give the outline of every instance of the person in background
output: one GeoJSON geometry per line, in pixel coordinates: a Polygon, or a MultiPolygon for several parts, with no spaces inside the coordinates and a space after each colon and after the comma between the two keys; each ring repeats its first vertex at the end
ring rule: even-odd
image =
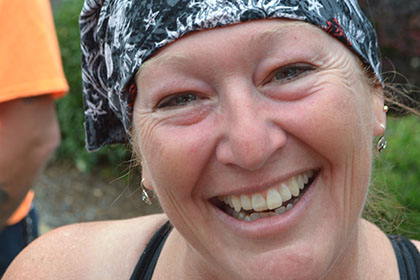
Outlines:
{"type": "Polygon", "coordinates": [[[38,236],[37,214],[32,204],[34,193],[31,187],[35,180],[46,165],[47,161],[60,142],[60,134],[54,104],[55,99],[64,95],[69,90],[64,74],[49,0],[0,0],[0,277],[15,256],[30,242],[38,236]]]}

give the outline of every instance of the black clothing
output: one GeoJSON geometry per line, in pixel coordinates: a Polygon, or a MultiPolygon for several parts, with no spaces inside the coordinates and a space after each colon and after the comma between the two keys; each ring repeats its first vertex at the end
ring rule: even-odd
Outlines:
{"type": "Polygon", "coordinates": [[[420,253],[412,242],[403,236],[391,235],[389,236],[389,240],[390,239],[396,255],[397,259],[400,276],[400,280],[420,280],[420,253]]]}
{"type": "Polygon", "coordinates": [[[152,278],[153,272],[162,249],[165,242],[173,226],[168,221],[155,233],[143,252],[135,268],[130,280],[147,280],[152,278]]]}
{"type": "MultiPolygon", "coordinates": [[[[160,254],[163,246],[173,226],[168,221],[156,232],[146,247],[138,262],[130,279],[131,280],[149,280],[152,278],[153,272],[160,254]]],[[[401,280],[420,280],[420,253],[412,242],[406,238],[401,236],[390,235],[389,238],[391,242],[397,258],[399,271],[401,280]]]]}

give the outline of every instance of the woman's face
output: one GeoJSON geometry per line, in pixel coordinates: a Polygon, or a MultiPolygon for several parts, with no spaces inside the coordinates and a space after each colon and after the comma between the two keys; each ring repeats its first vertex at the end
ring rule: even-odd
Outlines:
{"type": "Polygon", "coordinates": [[[354,55],[338,41],[318,28],[305,23],[282,20],[264,20],[193,33],[166,47],[142,66],[137,79],[139,93],[134,109],[134,128],[138,140],[135,144],[141,154],[146,185],[155,191],[166,214],[188,243],[187,253],[195,257],[189,261],[224,279],[318,279],[326,275],[340,257],[344,258],[357,234],[359,218],[365,198],[370,175],[373,137],[383,133],[384,116],[381,98],[366,85],[360,65],[354,55]]]}

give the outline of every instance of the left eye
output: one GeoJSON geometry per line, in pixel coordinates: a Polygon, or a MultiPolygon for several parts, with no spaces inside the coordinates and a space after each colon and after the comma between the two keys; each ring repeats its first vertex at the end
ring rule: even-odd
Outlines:
{"type": "Polygon", "coordinates": [[[313,66],[305,64],[294,64],[292,65],[288,65],[280,68],[274,71],[271,77],[270,81],[274,80],[274,82],[279,83],[285,83],[290,82],[303,77],[307,75],[316,69],[313,66]]]}
{"type": "Polygon", "coordinates": [[[170,96],[166,98],[159,102],[157,106],[158,109],[164,108],[177,107],[184,106],[198,99],[197,95],[196,95],[192,93],[181,93],[173,96],[170,96]]]}

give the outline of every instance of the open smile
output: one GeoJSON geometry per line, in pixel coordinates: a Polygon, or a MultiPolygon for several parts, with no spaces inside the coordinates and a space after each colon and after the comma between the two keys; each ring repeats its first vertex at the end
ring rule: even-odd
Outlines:
{"type": "Polygon", "coordinates": [[[217,197],[218,202],[216,204],[220,210],[237,219],[247,221],[253,221],[267,217],[280,215],[289,211],[295,206],[314,180],[318,172],[311,170],[292,177],[286,181],[277,184],[264,191],[251,194],[229,195],[217,197]]]}

